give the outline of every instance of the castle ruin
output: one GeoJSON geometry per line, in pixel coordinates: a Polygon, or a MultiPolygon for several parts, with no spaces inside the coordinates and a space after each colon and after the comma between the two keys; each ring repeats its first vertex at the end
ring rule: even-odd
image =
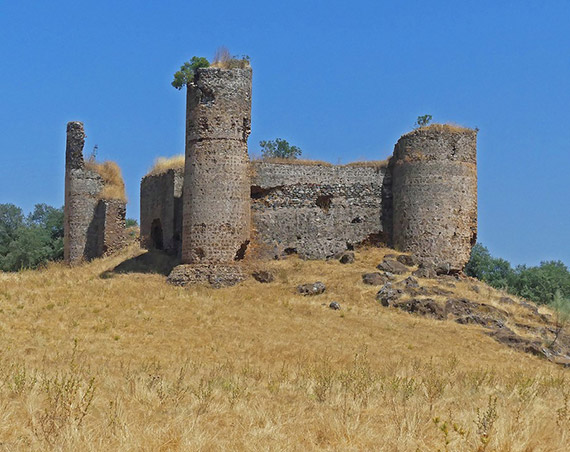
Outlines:
{"type": "MultiPolygon", "coordinates": [[[[329,259],[360,245],[382,242],[399,250],[415,254],[421,265],[434,268],[441,273],[461,272],[467,262],[477,234],[477,208],[476,131],[458,126],[436,124],[416,129],[402,136],[388,162],[360,162],[344,165],[332,165],[325,162],[250,160],[246,151],[251,122],[251,67],[230,68],[212,67],[197,69],[193,81],[187,85],[186,147],[183,167],[172,167],[143,176],[140,188],[140,246],[149,249],[160,249],[179,257],[180,263],[168,277],[171,283],[183,285],[206,281],[216,286],[235,284],[246,277],[240,263],[246,256],[257,259],[272,259],[293,253],[307,259],[329,259]]],[[[113,248],[113,244],[105,241],[105,231],[124,220],[124,206],[109,207],[109,201],[100,199],[101,181],[82,166],[83,129],[81,123],[69,123],[66,167],[66,262],[99,255],[113,248]],[[104,239],[93,239],[91,229],[104,239]],[[102,214],[97,213],[101,202],[105,207],[102,214]]]]}
{"type": "Polygon", "coordinates": [[[185,171],[170,169],[162,174],[145,176],[141,183],[141,243],[148,248],[161,248],[180,255],[182,264],[173,271],[168,280],[181,285],[198,281],[230,283],[240,280],[239,262],[249,245],[255,258],[274,258],[293,253],[307,259],[328,259],[361,244],[383,242],[400,250],[415,254],[422,264],[447,272],[461,271],[469,259],[470,251],[476,239],[477,219],[476,131],[461,127],[438,124],[414,130],[400,138],[389,162],[361,162],[345,165],[332,165],[322,162],[248,160],[247,141],[250,125],[251,69],[202,68],[197,70],[195,81],[188,86],[187,103],[185,171]],[[159,232],[153,225],[163,225],[159,232]]]}

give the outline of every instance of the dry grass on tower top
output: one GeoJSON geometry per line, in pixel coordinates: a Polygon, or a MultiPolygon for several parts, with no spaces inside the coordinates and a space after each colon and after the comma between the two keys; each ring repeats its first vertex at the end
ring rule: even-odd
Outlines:
{"type": "Polygon", "coordinates": [[[173,169],[175,170],[179,169],[183,169],[185,164],[185,156],[181,154],[170,157],[160,157],[156,159],[153,165],[147,174],[147,176],[157,175],[165,173],[169,170],[173,169]]]}
{"type": "Polygon", "coordinates": [[[429,131],[434,131],[442,133],[477,133],[477,129],[466,127],[451,123],[447,123],[443,124],[439,123],[434,123],[426,126],[420,127],[413,130],[403,135],[402,138],[408,135],[412,135],[429,131]]]}
{"type": "MultiPolygon", "coordinates": [[[[275,273],[275,282],[263,285],[252,279],[237,286],[221,289],[198,286],[185,289],[168,285],[164,276],[126,263],[139,260],[146,254],[134,246],[121,254],[71,269],[59,264],[42,270],[0,275],[0,336],[4,345],[0,351],[0,398],[3,402],[0,426],[0,444],[8,450],[231,450],[235,451],[268,450],[410,451],[421,450],[569,451],[570,431],[569,370],[528,354],[517,352],[489,338],[482,328],[415,316],[395,309],[382,308],[374,299],[378,287],[362,284],[361,273],[372,271],[389,250],[377,248],[356,251],[356,263],[344,266],[337,261],[304,261],[295,257],[259,264],[275,273]],[[328,286],[324,294],[306,298],[296,293],[295,285],[320,280],[328,286]],[[336,312],[327,307],[334,300],[343,308],[336,312]],[[133,272],[113,270],[119,265],[133,272]]],[[[456,288],[445,288],[487,300],[496,300],[501,294],[483,285],[477,294],[464,282],[457,282],[456,288]]]]}
{"type": "Polygon", "coordinates": [[[100,175],[102,177],[104,184],[104,188],[99,194],[100,199],[127,201],[124,182],[121,171],[117,163],[112,161],[96,162],[88,159],[85,163],[86,169],[93,171],[100,175]]]}

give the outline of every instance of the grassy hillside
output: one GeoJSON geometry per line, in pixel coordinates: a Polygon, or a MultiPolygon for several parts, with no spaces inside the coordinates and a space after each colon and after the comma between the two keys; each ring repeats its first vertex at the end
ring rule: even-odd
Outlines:
{"type": "MultiPolygon", "coordinates": [[[[376,287],[362,284],[361,273],[373,271],[388,249],[373,249],[357,252],[355,264],[288,259],[264,264],[276,274],[275,283],[261,284],[252,279],[236,287],[217,289],[198,287],[187,289],[166,285],[165,275],[146,273],[145,261],[154,258],[133,247],[120,256],[98,260],[74,270],[56,264],[44,270],[0,275],[0,450],[119,450],[123,451],[216,450],[333,450],[432,451],[436,450],[539,451],[570,450],[570,370],[540,358],[510,349],[486,335],[481,327],[420,317],[375,302],[376,287]],[[306,298],[295,293],[295,285],[320,280],[328,286],[324,294],[306,298]],[[342,304],[340,312],[327,308],[331,300],[342,304]]],[[[468,280],[449,283],[424,280],[425,285],[441,284],[456,295],[497,305],[502,294],[482,285],[477,294],[468,280]]],[[[170,263],[165,258],[160,263],[165,273],[170,263]]]]}

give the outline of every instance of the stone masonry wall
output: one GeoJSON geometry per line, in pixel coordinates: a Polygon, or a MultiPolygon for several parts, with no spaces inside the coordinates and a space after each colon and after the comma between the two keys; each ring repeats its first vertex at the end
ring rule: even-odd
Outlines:
{"type": "Polygon", "coordinates": [[[320,259],[331,257],[368,239],[381,237],[383,231],[382,218],[382,186],[386,169],[378,166],[338,166],[272,163],[258,161],[252,162],[253,172],[251,193],[252,201],[252,217],[256,241],[268,254],[277,255],[294,252],[305,258],[320,259]]]}
{"type": "Polygon", "coordinates": [[[99,251],[99,255],[104,255],[111,254],[119,250],[125,246],[127,238],[126,235],[126,206],[124,202],[119,200],[101,200],[99,205],[102,205],[104,210],[102,230],[103,230],[103,238],[102,247],[99,251]]]}
{"type": "Polygon", "coordinates": [[[87,169],[83,157],[83,150],[85,135],[82,122],[69,122],[67,128],[64,222],[64,261],[72,265],[101,256],[106,253],[114,251],[124,244],[125,212],[125,202],[116,200],[104,200],[100,198],[100,194],[104,187],[104,182],[102,178],[97,172],[87,169]]]}
{"type": "Polygon", "coordinates": [[[423,263],[430,263],[447,271],[461,271],[469,259],[471,248],[476,241],[477,225],[476,130],[437,125],[415,130],[401,137],[396,146],[390,164],[392,171],[393,215],[393,243],[395,248],[416,254],[423,263]]]}
{"type": "Polygon", "coordinates": [[[85,168],[83,156],[83,150],[85,135],[82,122],[69,122],[67,128],[65,188],[64,227],[64,259],[66,263],[75,264],[97,256],[99,239],[97,221],[95,219],[98,202],[98,193],[103,189],[103,180],[98,174],[85,168]]]}
{"type": "Polygon", "coordinates": [[[171,169],[163,173],[154,175],[148,175],[143,178],[141,183],[140,206],[140,234],[141,246],[146,249],[161,248],[157,242],[162,242],[162,249],[173,254],[179,254],[181,250],[182,220],[182,203],[183,169],[171,169]],[[161,231],[161,238],[154,236],[161,231]]]}
{"type": "Polygon", "coordinates": [[[247,150],[247,139],[250,133],[251,115],[251,87],[252,75],[251,68],[235,69],[203,68],[198,70],[193,83],[187,87],[187,124],[185,178],[184,189],[182,262],[188,264],[226,264],[233,263],[248,243],[250,236],[250,202],[249,161],[247,150]]]}

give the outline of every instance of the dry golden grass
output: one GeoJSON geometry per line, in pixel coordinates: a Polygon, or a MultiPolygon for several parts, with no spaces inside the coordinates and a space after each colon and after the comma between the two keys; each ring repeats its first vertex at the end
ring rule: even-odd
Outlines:
{"type": "Polygon", "coordinates": [[[105,161],[101,163],[89,160],[85,162],[85,167],[89,170],[96,172],[101,176],[104,182],[104,188],[99,194],[100,199],[107,199],[109,200],[114,199],[126,202],[127,200],[125,189],[125,186],[121,171],[117,163],[110,161],[105,161]]]}
{"type": "Polygon", "coordinates": [[[440,132],[467,133],[466,132],[472,133],[476,133],[477,130],[452,123],[433,123],[426,126],[415,129],[403,135],[404,136],[416,133],[419,131],[434,130],[440,132]]]}
{"type": "MultiPolygon", "coordinates": [[[[388,250],[372,249],[357,252],[355,265],[292,259],[258,264],[276,273],[276,281],[265,286],[251,279],[239,286],[217,290],[204,287],[180,288],[167,285],[163,275],[146,273],[114,274],[112,268],[143,253],[133,246],[121,255],[98,260],[74,270],[57,264],[43,270],[0,275],[0,447],[6,450],[125,451],[213,450],[456,451],[567,451],[570,445],[570,402],[569,371],[533,356],[513,351],[490,338],[478,327],[428,319],[379,306],[373,299],[378,288],[361,284],[361,274],[374,268],[388,250]],[[310,298],[295,294],[295,285],[318,280],[328,285],[325,294],[310,298]],[[327,306],[333,300],[341,303],[342,311],[331,311],[327,306]]],[[[485,289],[468,295],[494,299],[501,294],[485,289]]],[[[469,290],[467,283],[457,283],[456,291],[469,290]]]]}
{"type": "Polygon", "coordinates": [[[153,165],[146,176],[163,174],[164,173],[171,169],[183,169],[185,164],[185,158],[183,154],[170,157],[160,157],[156,159],[153,165]]]}
{"type": "Polygon", "coordinates": [[[225,69],[245,68],[251,66],[247,57],[239,58],[232,56],[227,47],[221,45],[216,51],[211,67],[215,67],[225,69]]]}

